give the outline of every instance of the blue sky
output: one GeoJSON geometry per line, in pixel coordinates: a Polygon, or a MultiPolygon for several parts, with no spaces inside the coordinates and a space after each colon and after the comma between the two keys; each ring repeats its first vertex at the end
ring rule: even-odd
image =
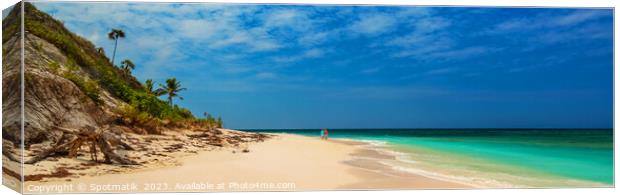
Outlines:
{"type": "Polygon", "coordinates": [[[141,81],[151,78],[161,84],[167,77],[177,77],[188,90],[181,93],[185,100],[176,102],[180,105],[189,108],[197,115],[206,112],[223,117],[227,128],[395,128],[506,127],[570,127],[575,128],[602,127],[611,128],[613,121],[613,13],[611,9],[477,8],[439,7],[319,6],[206,4],[54,3],[39,2],[36,6],[64,22],[67,28],[103,47],[110,57],[114,42],[107,39],[106,34],[111,28],[122,28],[128,37],[120,41],[116,59],[130,59],[138,65],[133,74],[141,81]]]}

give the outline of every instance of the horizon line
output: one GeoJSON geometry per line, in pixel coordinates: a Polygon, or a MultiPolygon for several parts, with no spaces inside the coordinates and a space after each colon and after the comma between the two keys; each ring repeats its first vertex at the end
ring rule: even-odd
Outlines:
{"type": "MultiPolygon", "coordinates": [[[[614,127],[604,128],[600,127],[594,128],[477,128],[474,127],[470,128],[229,128],[235,130],[311,130],[324,129],[347,130],[614,130],[614,127]]],[[[224,129],[230,129],[225,127],[224,127],[224,129]]]]}

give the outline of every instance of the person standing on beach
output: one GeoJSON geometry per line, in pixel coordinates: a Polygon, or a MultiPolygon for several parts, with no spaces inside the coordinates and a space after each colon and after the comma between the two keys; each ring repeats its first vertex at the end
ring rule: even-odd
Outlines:
{"type": "Polygon", "coordinates": [[[320,135],[321,139],[324,139],[325,138],[324,135],[325,137],[324,133],[324,129],[321,129],[320,131],[320,135]]]}
{"type": "Polygon", "coordinates": [[[327,140],[328,138],[328,129],[324,129],[324,134],[323,132],[324,136],[324,139],[327,140]]]}

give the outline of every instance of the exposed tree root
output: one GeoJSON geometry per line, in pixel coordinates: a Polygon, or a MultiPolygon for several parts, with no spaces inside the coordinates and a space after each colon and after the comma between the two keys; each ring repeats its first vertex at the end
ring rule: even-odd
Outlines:
{"type": "Polygon", "coordinates": [[[60,127],[56,127],[56,130],[63,132],[58,140],[49,148],[41,152],[37,155],[25,162],[25,164],[33,164],[55,154],[60,154],[72,158],[76,157],[81,150],[82,146],[86,146],[90,147],[89,153],[92,161],[98,162],[97,156],[98,150],[104,155],[104,163],[110,163],[116,162],[125,165],[135,165],[138,163],[120,156],[114,152],[111,145],[120,146],[127,150],[133,150],[133,148],[127,144],[121,141],[118,137],[107,131],[100,129],[96,129],[93,127],[86,127],[81,130],[71,129],[60,127]]]}

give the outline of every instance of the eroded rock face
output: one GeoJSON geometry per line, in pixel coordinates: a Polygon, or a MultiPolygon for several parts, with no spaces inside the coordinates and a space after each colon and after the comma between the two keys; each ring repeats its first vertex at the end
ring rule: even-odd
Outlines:
{"type": "Polygon", "coordinates": [[[20,75],[20,55],[21,45],[20,45],[18,35],[15,36],[18,38],[13,38],[3,44],[3,66],[2,70],[3,78],[3,103],[3,122],[2,127],[3,138],[13,141],[15,143],[19,142],[21,123],[21,113],[20,106],[21,102],[20,75]]]}
{"type": "MultiPolygon", "coordinates": [[[[24,114],[25,144],[28,145],[48,140],[51,136],[48,131],[55,126],[59,126],[71,128],[81,128],[85,126],[91,126],[96,127],[110,119],[104,110],[105,105],[112,106],[118,103],[104,94],[104,105],[100,106],[90,98],[72,81],[62,76],[62,72],[69,68],[67,58],[60,50],[50,43],[31,34],[26,33],[24,56],[25,69],[24,114]]],[[[3,78],[3,114],[4,118],[3,125],[3,138],[18,143],[20,142],[20,120],[20,105],[19,42],[19,35],[10,40],[4,45],[5,55],[3,78]]],[[[89,79],[87,74],[74,69],[85,79],[89,79]]]]}

